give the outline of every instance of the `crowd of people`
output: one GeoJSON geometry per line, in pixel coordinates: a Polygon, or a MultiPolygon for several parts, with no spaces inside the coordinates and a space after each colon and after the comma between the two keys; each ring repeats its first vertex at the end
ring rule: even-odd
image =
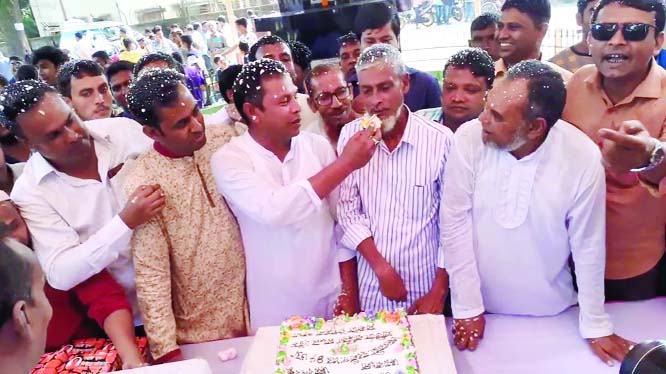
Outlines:
{"type": "Polygon", "coordinates": [[[232,51],[245,50],[238,63],[218,69],[219,92],[227,106],[211,116],[201,114],[202,99],[192,89],[192,78],[172,54],[182,49],[189,54],[202,41],[183,33],[178,44],[165,38],[160,28],[151,29],[158,47],[134,61],[120,60],[108,64],[86,59],[68,61],[65,53],[50,47],[34,51],[32,77],[8,83],[0,94],[2,170],[0,272],[0,365],[11,373],[27,373],[42,352],[79,337],[106,336],[113,341],[126,369],[147,364],[134,345],[135,334],[148,336],[152,364],[183,359],[179,345],[245,336],[295,315],[322,317],[404,307],[411,314],[445,314],[453,317],[452,337],[457,348],[475,350],[483,340],[487,313],[550,317],[576,305],[580,306],[579,331],[594,353],[607,364],[622,360],[634,344],[615,334],[603,302],[643,300],[666,295],[666,167],[663,134],[666,123],[666,71],[655,62],[664,41],[665,8],[661,0],[578,0],[578,18],[583,29],[583,40],[548,61],[541,61],[541,44],[547,32],[551,9],[548,0],[506,0],[499,15],[483,14],[471,23],[470,47],[453,54],[444,67],[442,85],[431,75],[405,65],[400,52],[400,22],[392,6],[382,2],[361,5],[352,32],[339,39],[339,63],[313,64],[307,46],[272,35],[255,38],[246,29],[232,51]]]}

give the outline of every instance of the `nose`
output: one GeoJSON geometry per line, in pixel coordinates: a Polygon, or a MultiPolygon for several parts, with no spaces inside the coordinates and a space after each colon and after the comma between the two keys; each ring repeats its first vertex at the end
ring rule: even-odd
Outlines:
{"type": "Polygon", "coordinates": [[[79,132],[72,128],[66,126],[65,131],[67,138],[68,143],[75,143],[79,141],[83,136],[79,132]]]}
{"type": "Polygon", "coordinates": [[[292,99],[294,100],[291,100],[290,109],[292,113],[300,113],[301,109],[300,105],[296,99],[292,99]]]}
{"type": "Polygon", "coordinates": [[[501,27],[499,28],[498,28],[496,36],[497,36],[498,40],[505,40],[509,38],[509,33],[506,27],[501,27]]]}
{"type": "Polygon", "coordinates": [[[452,101],[458,103],[464,101],[464,96],[460,90],[457,90],[452,93],[451,98],[452,101]]]}
{"type": "Polygon", "coordinates": [[[626,44],[626,41],[622,33],[622,28],[620,27],[608,42],[608,45],[622,45],[626,44]]]}
{"type": "Polygon", "coordinates": [[[342,104],[341,100],[338,99],[336,95],[333,95],[331,100],[331,107],[333,108],[337,108],[342,106],[342,104]]]}

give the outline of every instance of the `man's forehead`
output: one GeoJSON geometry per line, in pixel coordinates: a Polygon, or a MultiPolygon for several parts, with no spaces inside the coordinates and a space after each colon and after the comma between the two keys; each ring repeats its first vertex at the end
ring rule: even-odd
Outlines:
{"type": "Polygon", "coordinates": [[[54,92],[47,92],[44,96],[38,103],[29,110],[17,116],[17,120],[23,129],[26,125],[48,132],[53,127],[60,126],[73,111],[63,100],[60,95],[54,92]]]}
{"type": "Polygon", "coordinates": [[[362,84],[363,77],[368,80],[371,76],[374,80],[381,79],[391,79],[398,78],[398,74],[396,74],[395,68],[389,63],[384,61],[378,60],[370,65],[365,67],[361,70],[358,73],[360,83],[362,84]]]}
{"type": "Polygon", "coordinates": [[[293,84],[292,80],[285,75],[273,75],[262,78],[262,88],[265,94],[275,95],[279,95],[290,94],[297,91],[297,87],[293,84]]]}
{"type": "Polygon", "coordinates": [[[479,30],[474,30],[471,32],[473,37],[474,36],[485,36],[494,35],[496,31],[497,27],[495,24],[491,25],[486,28],[479,30]]]}
{"type": "Polygon", "coordinates": [[[345,87],[346,85],[342,71],[337,69],[324,71],[312,77],[312,85],[315,90],[322,90],[330,88],[334,90],[341,87],[345,87]]]}
{"type": "Polygon", "coordinates": [[[102,75],[94,76],[86,75],[79,78],[72,76],[71,79],[71,84],[72,88],[76,88],[80,89],[87,88],[97,88],[101,84],[106,84],[106,78],[102,75]]]}
{"type": "Polygon", "coordinates": [[[523,79],[517,79],[513,80],[507,79],[501,79],[488,94],[488,101],[493,107],[506,108],[515,105],[521,104],[526,100],[527,90],[527,81],[523,79]]]}
{"type": "Polygon", "coordinates": [[[257,51],[257,57],[269,55],[279,55],[285,53],[291,55],[290,49],[283,43],[276,43],[274,44],[268,44],[260,46],[257,51]]]}
{"type": "Polygon", "coordinates": [[[446,70],[444,77],[444,81],[454,83],[464,81],[464,83],[471,82],[478,82],[486,79],[483,77],[478,77],[474,75],[470,68],[465,67],[449,66],[446,70]]]}
{"type": "Polygon", "coordinates": [[[620,3],[611,3],[600,10],[596,20],[597,23],[616,23],[643,22],[651,24],[655,23],[656,12],[652,11],[649,12],[624,5],[620,3]]]}

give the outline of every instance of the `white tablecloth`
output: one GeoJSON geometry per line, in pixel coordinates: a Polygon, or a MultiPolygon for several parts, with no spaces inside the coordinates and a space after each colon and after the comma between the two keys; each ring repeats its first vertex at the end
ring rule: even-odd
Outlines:
{"type": "MultiPolygon", "coordinates": [[[[479,349],[475,352],[461,352],[454,348],[452,352],[458,374],[579,374],[617,374],[620,365],[609,367],[600,361],[589,349],[578,333],[578,308],[573,308],[557,316],[538,318],[492,315],[487,316],[486,334],[479,349]]],[[[638,342],[645,340],[662,339],[666,338],[666,297],[648,301],[628,303],[610,303],[606,305],[618,333],[628,339],[638,342]]],[[[184,358],[202,358],[207,360],[215,374],[240,374],[243,361],[248,355],[253,337],[182,346],[184,358]],[[216,356],[219,351],[229,347],[237,348],[239,358],[222,364],[216,356]]],[[[450,321],[447,321],[446,333],[450,342],[450,321]]],[[[431,347],[445,354],[445,347],[431,347]]],[[[418,349],[420,343],[415,339],[418,349]]]]}

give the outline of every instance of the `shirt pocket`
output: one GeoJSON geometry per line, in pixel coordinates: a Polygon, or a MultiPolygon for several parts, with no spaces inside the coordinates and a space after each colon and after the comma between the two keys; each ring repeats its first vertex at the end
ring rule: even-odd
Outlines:
{"type": "Polygon", "coordinates": [[[432,215],[433,210],[435,207],[435,190],[433,182],[425,180],[416,180],[408,184],[406,188],[406,192],[404,196],[403,204],[407,217],[414,219],[420,219],[432,215]]]}

